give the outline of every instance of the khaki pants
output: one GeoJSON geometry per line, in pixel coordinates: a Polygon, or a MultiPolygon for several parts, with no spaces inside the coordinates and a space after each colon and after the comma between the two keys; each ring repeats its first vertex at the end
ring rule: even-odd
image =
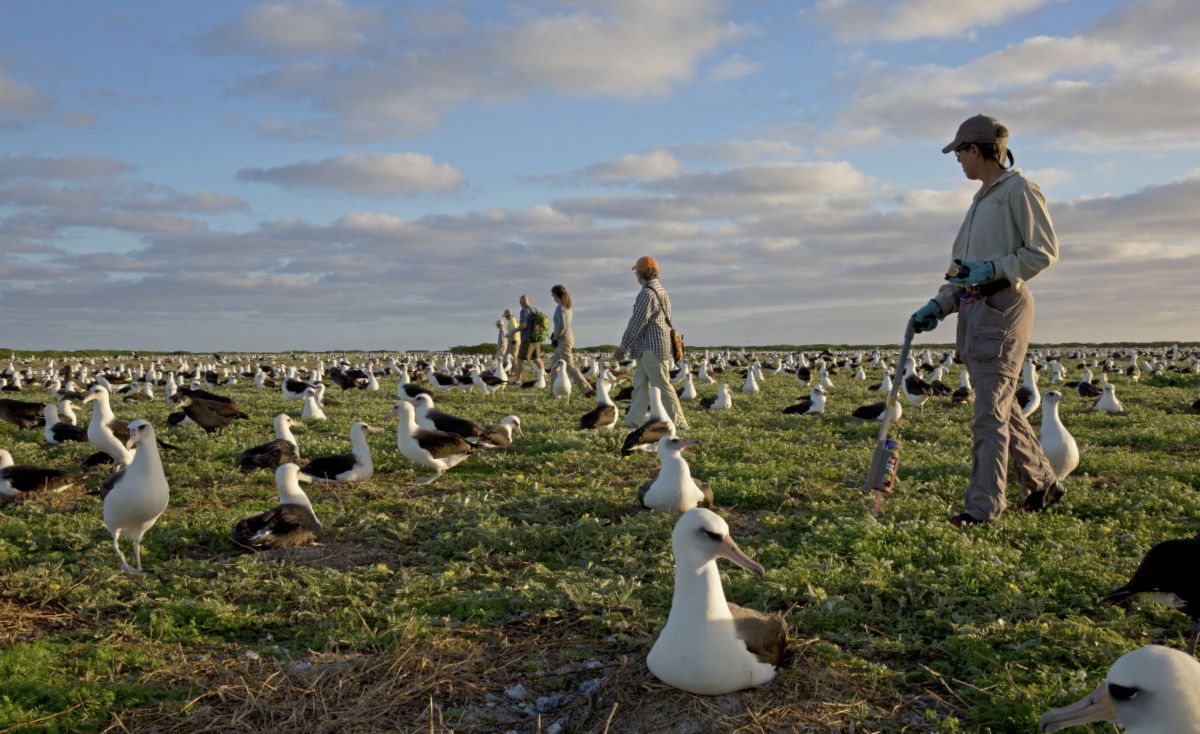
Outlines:
{"type": "Polygon", "coordinates": [[[1009,455],[1013,460],[1013,470],[1025,494],[1050,487],[1056,480],[1056,476],[1043,452],[1035,432],[1020,408],[1015,396],[1031,336],[1034,318],[1034,302],[1027,287],[1015,288],[1010,287],[985,299],[959,306],[957,346],[967,365],[975,391],[973,434],[973,465],[965,499],[965,510],[978,520],[989,521],[997,519],[1007,506],[1006,485],[1009,455]]]}
{"type": "Polygon", "coordinates": [[[688,428],[678,397],[670,383],[668,364],[667,360],[661,360],[651,351],[647,351],[637,358],[637,365],[632,381],[633,391],[631,403],[625,419],[625,426],[638,427],[645,419],[645,415],[650,405],[649,390],[651,386],[660,388],[663,405],[668,415],[680,431],[688,428]]]}
{"type": "Polygon", "coordinates": [[[577,388],[586,393],[592,391],[592,386],[574,364],[572,351],[573,343],[560,338],[551,358],[551,370],[561,358],[565,363],[567,375],[577,388]]]}

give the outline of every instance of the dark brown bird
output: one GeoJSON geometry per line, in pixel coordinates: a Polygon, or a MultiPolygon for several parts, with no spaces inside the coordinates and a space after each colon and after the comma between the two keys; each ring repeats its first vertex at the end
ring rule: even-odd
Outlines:
{"type": "Polygon", "coordinates": [[[217,433],[218,435],[231,423],[237,419],[249,419],[248,415],[239,409],[235,403],[226,403],[194,398],[188,395],[176,396],[177,404],[191,420],[201,426],[207,434],[217,433]]]}
{"type": "Polygon", "coordinates": [[[41,403],[30,402],[7,398],[2,398],[0,402],[0,420],[12,423],[22,429],[31,429],[44,425],[43,407],[41,403]]]}

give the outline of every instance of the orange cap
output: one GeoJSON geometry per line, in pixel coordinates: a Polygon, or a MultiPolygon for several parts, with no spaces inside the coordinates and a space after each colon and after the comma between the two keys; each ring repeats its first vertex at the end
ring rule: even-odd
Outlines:
{"type": "Polygon", "coordinates": [[[642,256],[636,262],[632,269],[640,272],[644,272],[652,268],[656,270],[659,268],[657,262],[652,256],[642,256]]]}

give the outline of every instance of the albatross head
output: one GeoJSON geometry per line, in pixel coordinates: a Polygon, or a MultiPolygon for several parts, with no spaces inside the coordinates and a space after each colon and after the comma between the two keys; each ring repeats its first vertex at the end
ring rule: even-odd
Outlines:
{"type": "Polygon", "coordinates": [[[522,437],[526,437],[521,426],[521,421],[519,417],[515,415],[508,415],[500,420],[500,424],[505,425],[511,425],[515,433],[522,437]]]}
{"type": "Polygon", "coordinates": [[[699,569],[719,556],[723,557],[759,577],[764,576],[764,569],[741,550],[731,536],[726,522],[716,514],[706,508],[694,508],[682,514],[677,522],[672,535],[672,548],[678,567],[699,569]]]}
{"type": "Polygon", "coordinates": [[[152,443],[156,440],[154,428],[149,422],[143,419],[137,419],[128,424],[129,437],[126,443],[126,448],[132,449],[142,441],[147,440],[152,443]]]}
{"type": "Polygon", "coordinates": [[[1082,724],[1103,721],[1114,721],[1126,729],[1127,734],[1183,734],[1200,731],[1200,661],[1180,651],[1152,644],[1131,652],[1118,659],[1110,669],[1106,680],[1085,697],[1073,704],[1042,714],[1038,730],[1046,734],[1082,724]]]}
{"type": "Polygon", "coordinates": [[[95,384],[90,387],[82,402],[84,404],[101,399],[106,399],[108,396],[108,390],[101,385],[95,384]]]}

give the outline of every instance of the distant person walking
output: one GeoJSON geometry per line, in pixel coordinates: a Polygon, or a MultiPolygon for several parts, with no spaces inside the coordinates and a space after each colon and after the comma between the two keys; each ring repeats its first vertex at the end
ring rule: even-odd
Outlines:
{"type": "Polygon", "coordinates": [[[520,341],[514,368],[514,375],[511,379],[512,382],[521,382],[525,363],[531,361],[544,373],[544,366],[540,357],[540,339],[534,339],[534,314],[536,313],[527,294],[522,294],[519,300],[520,310],[518,320],[519,327],[518,332],[520,341]]]}
{"type": "Polygon", "coordinates": [[[953,141],[943,149],[943,154],[953,151],[967,179],[981,182],[952,247],[953,264],[936,296],[913,315],[916,332],[933,331],[943,317],[958,311],[956,346],[966,364],[975,389],[973,432],[973,465],[965,497],[965,511],[950,520],[956,526],[994,521],[1005,511],[1008,457],[1012,456],[1014,473],[1025,491],[1024,510],[1040,511],[1056,503],[1065,492],[1014,396],[1031,337],[1034,319],[1034,299],[1025,282],[1058,261],[1058,243],[1041,190],[1010,165],[1014,156],[1007,150],[1008,130],[993,117],[978,115],[962,122],[953,141]]]}
{"type": "Polygon", "coordinates": [[[649,389],[652,385],[660,389],[664,407],[678,430],[686,430],[688,426],[676,393],[670,383],[669,368],[671,357],[671,342],[668,321],[672,315],[669,296],[659,281],[659,267],[654,257],[644,256],[639,258],[632,269],[641,285],[633,310],[619,347],[612,356],[619,361],[629,356],[637,360],[634,376],[632,400],[625,418],[625,426],[636,427],[643,422],[649,406],[649,389]]]}
{"type": "Polygon", "coordinates": [[[573,312],[572,299],[564,286],[559,284],[552,287],[551,295],[557,305],[552,320],[551,342],[554,346],[554,351],[551,359],[552,365],[557,365],[558,360],[563,360],[569,377],[576,386],[586,395],[593,393],[592,387],[573,362],[573,351],[574,340],[572,328],[573,312]]]}
{"type": "Polygon", "coordinates": [[[496,321],[496,326],[498,330],[497,347],[496,359],[502,362],[507,350],[508,340],[507,327],[502,319],[496,321]]]}
{"type": "MultiPolygon", "coordinates": [[[[510,309],[505,309],[502,318],[506,327],[507,343],[505,355],[509,360],[517,360],[520,341],[519,322],[510,309]]],[[[511,361],[506,367],[512,367],[511,361]]]]}

